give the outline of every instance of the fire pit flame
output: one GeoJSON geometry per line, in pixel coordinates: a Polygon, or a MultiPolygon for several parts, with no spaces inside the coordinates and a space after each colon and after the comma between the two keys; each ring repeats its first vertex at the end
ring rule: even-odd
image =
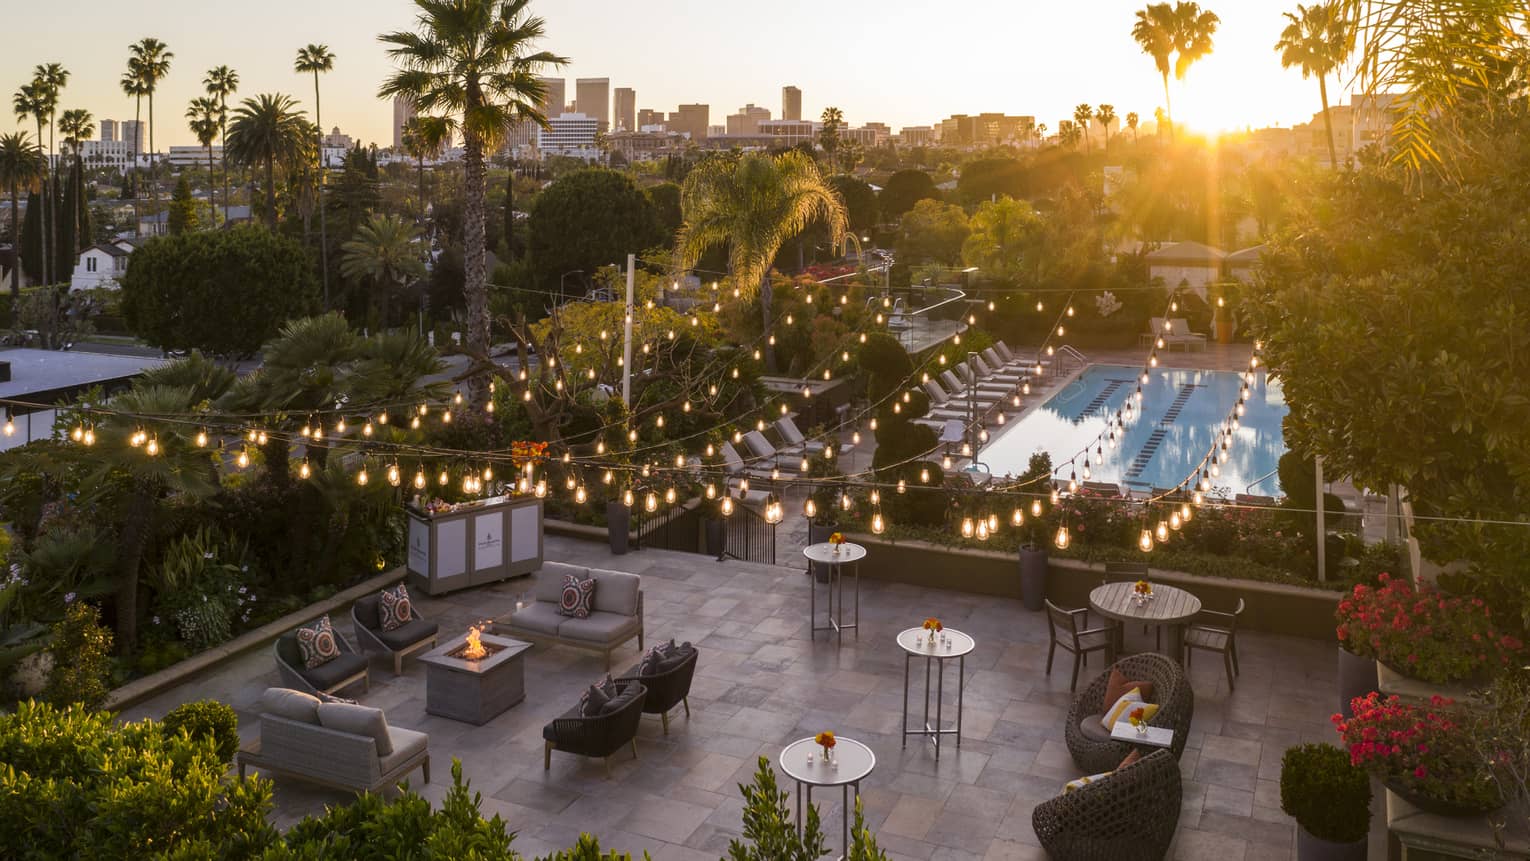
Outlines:
{"type": "Polygon", "coordinates": [[[461,653],[461,657],[470,660],[478,660],[487,656],[488,652],[481,640],[482,627],[476,626],[471,626],[468,631],[466,643],[461,653]]]}

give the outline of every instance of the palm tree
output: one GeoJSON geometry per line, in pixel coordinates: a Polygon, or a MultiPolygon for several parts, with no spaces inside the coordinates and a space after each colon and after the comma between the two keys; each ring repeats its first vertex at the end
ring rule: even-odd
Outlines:
{"type": "Polygon", "coordinates": [[[1059,141],[1062,146],[1070,149],[1076,147],[1083,137],[1076,122],[1068,120],[1059,121],[1058,135],[1059,141]]]}
{"type": "Polygon", "coordinates": [[[214,163],[212,145],[218,138],[221,123],[220,118],[222,109],[218,100],[212,97],[201,97],[192,100],[186,112],[189,129],[207,151],[209,168],[209,203],[211,219],[209,224],[216,228],[217,224],[216,196],[213,189],[214,163]]]}
{"type": "Polygon", "coordinates": [[[1086,153],[1090,150],[1089,132],[1090,122],[1094,116],[1093,107],[1085,103],[1078,104],[1073,113],[1074,120],[1081,132],[1086,153]]]}
{"type": "Polygon", "coordinates": [[[1110,129],[1110,124],[1116,120],[1116,116],[1114,106],[1109,104],[1100,104],[1096,111],[1096,115],[1103,127],[1104,139],[1104,149],[1108,154],[1108,148],[1110,129]]]}
{"type": "MultiPolygon", "coordinates": [[[[43,140],[43,126],[56,107],[56,96],[50,96],[49,88],[40,81],[33,81],[16,92],[13,97],[13,109],[18,119],[32,118],[36,124],[39,147],[43,140]]],[[[39,197],[39,223],[42,227],[41,231],[42,273],[44,284],[51,284],[52,266],[52,251],[50,237],[50,212],[48,186],[49,166],[47,154],[44,153],[39,181],[43,190],[39,197]]]]}
{"type": "Polygon", "coordinates": [[[315,104],[315,124],[318,135],[316,146],[319,169],[318,179],[319,197],[318,205],[321,231],[321,270],[325,308],[329,308],[329,286],[328,282],[326,208],[323,202],[323,191],[325,171],[322,140],[323,136],[320,102],[319,74],[333,70],[334,55],[325,44],[311,44],[298,51],[294,69],[299,73],[312,73],[314,80],[315,104]]]}
{"type": "Polygon", "coordinates": [[[1201,9],[1197,3],[1181,0],[1171,7],[1167,2],[1152,4],[1137,12],[1132,35],[1144,52],[1152,56],[1163,80],[1170,137],[1172,142],[1173,136],[1172,112],[1169,88],[1170,59],[1173,58],[1172,69],[1177,80],[1182,80],[1193,63],[1211,52],[1213,46],[1212,37],[1220,20],[1215,14],[1201,9]]]}
{"type": "Polygon", "coordinates": [[[39,147],[30,141],[26,132],[18,131],[0,136],[0,184],[9,188],[12,245],[16,259],[11,274],[11,291],[14,308],[20,297],[21,211],[19,207],[19,190],[24,187],[31,189],[43,176],[43,155],[39,147]]]}
{"type": "Polygon", "coordinates": [[[433,140],[431,125],[426,118],[416,116],[409,119],[404,125],[401,135],[401,144],[410,157],[415,159],[417,163],[418,189],[418,219],[422,224],[425,218],[426,206],[424,159],[439,149],[439,141],[433,140]]]}
{"type": "Polygon", "coordinates": [[[141,115],[142,98],[149,92],[141,70],[141,64],[136,57],[129,57],[127,70],[120,79],[120,86],[124,94],[135,99],[135,120],[131,151],[131,175],[134,179],[131,188],[135,210],[135,233],[137,229],[137,206],[138,192],[136,180],[138,169],[139,156],[138,143],[142,136],[141,115]]]}
{"type": "Polygon", "coordinates": [[[398,216],[375,214],[358,228],[354,237],[342,245],[341,276],[355,283],[370,282],[373,288],[372,301],[379,305],[379,329],[386,326],[393,293],[403,288],[411,278],[422,277],[424,270],[416,243],[418,235],[417,229],[398,216]]]}
{"type": "Polygon", "coordinates": [[[831,243],[838,249],[848,236],[848,217],[845,204],[821,174],[813,158],[796,149],[774,156],[750,153],[739,157],[714,157],[703,162],[689,173],[682,188],[681,203],[684,220],[676,240],[676,257],[680,269],[689,269],[713,246],[727,244],[730,272],[736,286],[751,293],[758,288],[766,343],[766,368],[775,367],[773,347],[769,342],[773,324],[770,267],[783,244],[815,223],[827,227],[831,243]]]}
{"type": "Polygon", "coordinates": [[[1133,38],[1145,53],[1153,57],[1154,63],[1162,78],[1166,104],[1172,106],[1168,80],[1172,67],[1170,60],[1174,49],[1177,20],[1172,7],[1167,3],[1156,3],[1136,12],[1136,21],[1131,32],[1133,38]]]}
{"type": "MultiPolygon", "coordinates": [[[[547,121],[539,109],[546,91],[538,76],[545,66],[562,66],[567,59],[545,52],[534,52],[535,43],[545,35],[545,21],[526,14],[531,0],[414,0],[419,12],[416,30],[387,33],[380,37],[399,68],[379,89],[380,98],[410,97],[421,115],[429,116],[443,134],[461,133],[464,151],[464,290],[468,311],[466,342],[468,349],[486,357],[491,344],[485,249],[486,152],[495,149],[514,122],[530,120],[546,127],[547,121]]],[[[481,406],[488,398],[488,380],[477,373],[468,382],[474,405],[481,406]]]]}
{"type": "Polygon", "coordinates": [[[1298,5],[1295,13],[1284,13],[1288,23],[1274,47],[1280,52],[1282,68],[1299,67],[1304,79],[1315,75],[1319,81],[1320,95],[1331,165],[1338,168],[1335,140],[1326,89],[1326,76],[1342,66],[1354,48],[1355,24],[1342,15],[1337,3],[1331,1],[1311,6],[1298,5]]]}
{"type": "Polygon", "coordinates": [[[229,219],[230,193],[227,164],[227,135],[228,101],[229,96],[237,92],[239,81],[238,73],[225,65],[221,65],[208,71],[203,82],[208,95],[217,99],[219,107],[218,118],[222,142],[224,149],[222,156],[225,224],[229,219]]]}
{"type": "Polygon", "coordinates": [[[268,228],[276,230],[275,168],[279,161],[285,166],[295,162],[307,149],[307,125],[293,98],[284,94],[262,94],[257,97],[245,99],[235,112],[229,131],[226,148],[228,156],[238,164],[253,167],[263,165],[265,169],[265,216],[268,228]]]}
{"type": "Polygon", "coordinates": [[[1129,112],[1125,118],[1125,123],[1127,127],[1131,132],[1133,137],[1133,143],[1137,144],[1137,131],[1140,120],[1139,115],[1135,112],[1129,112]]]}
{"type": "Polygon", "coordinates": [[[835,162],[840,143],[840,130],[844,121],[842,109],[831,106],[825,108],[821,115],[820,145],[823,150],[832,168],[835,162]]]}
{"type": "Polygon", "coordinates": [[[154,178],[154,96],[158,82],[168,75],[173,54],[169,52],[165,43],[153,37],[146,37],[130,47],[133,58],[138,61],[138,68],[143,82],[148,103],[148,132],[150,152],[149,168],[150,172],[151,214],[157,214],[157,184],[154,178]]]}
{"type": "Polygon", "coordinates": [[[1195,2],[1185,2],[1176,3],[1174,12],[1177,20],[1175,74],[1176,80],[1183,80],[1192,64],[1213,51],[1213,37],[1219,24],[1219,17],[1210,11],[1204,10],[1195,2]]]}

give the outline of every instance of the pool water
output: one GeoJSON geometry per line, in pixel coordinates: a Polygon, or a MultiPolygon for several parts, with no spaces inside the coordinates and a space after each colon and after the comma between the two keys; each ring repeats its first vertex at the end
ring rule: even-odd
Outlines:
{"type": "MultiPolygon", "coordinates": [[[[1242,375],[1232,372],[1161,368],[1151,371],[1139,413],[1127,423],[1124,436],[1114,449],[1104,444],[1104,462],[1091,465],[1092,480],[1117,483],[1136,490],[1175,487],[1191,473],[1210,449],[1216,430],[1236,403],[1242,375]]],[[[1069,479],[1068,462],[1076,457],[1079,481],[1084,481],[1082,452],[1106,427],[1107,420],[1135,393],[1138,368],[1094,364],[1019,420],[1013,421],[981,450],[977,459],[995,475],[1023,474],[1033,452],[1049,452],[1060,479],[1069,479]]],[[[1229,497],[1239,493],[1279,495],[1277,464],[1285,449],[1281,422],[1288,411],[1278,380],[1269,380],[1262,369],[1257,374],[1227,461],[1212,482],[1214,492],[1229,497]]]]}

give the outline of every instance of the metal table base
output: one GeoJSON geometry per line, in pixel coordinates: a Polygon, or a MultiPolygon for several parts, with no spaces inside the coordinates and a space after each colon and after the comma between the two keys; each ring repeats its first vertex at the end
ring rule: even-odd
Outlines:
{"type": "Polygon", "coordinates": [[[933,744],[937,761],[940,757],[941,737],[945,735],[955,735],[956,747],[960,748],[965,671],[965,654],[956,657],[959,663],[958,697],[956,722],[953,728],[945,728],[943,717],[944,667],[947,661],[934,654],[925,656],[926,664],[923,718],[920,727],[911,729],[908,725],[908,709],[911,661],[915,655],[906,652],[902,728],[904,749],[910,735],[927,737],[933,744]],[[930,724],[931,664],[939,664],[935,674],[935,723],[930,724]]]}
{"type": "Polygon", "coordinates": [[[855,630],[858,638],[859,592],[859,561],[848,563],[854,566],[853,608],[853,620],[849,623],[844,622],[844,600],[843,589],[845,577],[842,570],[845,563],[810,563],[810,639],[816,638],[816,633],[822,631],[832,631],[842,639],[843,630],[855,630]],[[817,580],[811,565],[826,565],[828,571],[825,625],[820,625],[816,612],[817,580]],[[836,599],[836,585],[838,594],[836,599]]]}
{"type": "MultiPolygon", "coordinates": [[[[849,835],[849,824],[851,816],[850,789],[854,788],[854,797],[857,802],[860,798],[860,781],[841,785],[842,793],[842,854],[836,857],[842,860],[848,856],[850,844],[849,835]]],[[[804,827],[803,811],[804,795],[808,806],[812,804],[812,791],[815,785],[797,779],[795,796],[796,800],[796,824],[797,832],[801,837],[804,827]]]]}

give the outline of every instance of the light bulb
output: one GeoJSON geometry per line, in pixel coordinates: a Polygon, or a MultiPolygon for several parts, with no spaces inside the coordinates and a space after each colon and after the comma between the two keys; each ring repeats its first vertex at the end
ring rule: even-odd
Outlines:
{"type": "Polygon", "coordinates": [[[146,448],[146,453],[151,456],[156,456],[159,452],[159,446],[157,441],[157,437],[151,437],[148,442],[146,448]]]}
{"type": "Polygon", "coordinates": [[[369,480],[367,471],[363,465],[357,475],[357,484],[361,486],[367,485],[369,480]]]}
{"type": "Polygon", "coordinates": [[[879,511],[873,514],[871,522],[872,533],[880,535],[885,531],[885,525],[883,517],[879,511]]]}
{"type": "Polygon", "coordinates": [[[1019,527],[1023,525],[1024,521],[1024,514],[1021,508],[1017,507],[1012,511],[1011,520],[1011,525],[1015,527],[1019,527]]]}
{"type": "Polygon", "coordinates": [[[343,417],[337,421],[336,428],[336,434],[344,434],[346,431],[346,424],[343,417]]]}
{"type": "Polygon", "coordinates": [[[973,538],[975,530],[973,519],[969,517],[962,520],[961,527],[961,535],[965,538],[973,538]]]}
{"type": "MultiPolygon", "coordinates": [[[[418,430],[420,427],[420,420],[418,416],[412,416],[410,423],[410,428],[413,430],[418,430]]],[[[529,391],[527,394],[529,395],[529,391]]]]}
{"type": "Polygon", "coordinates": [[[920,475],[920,483],[929,483],[929,471],[927,467],[923,467],[925,468],[921,468],[920,475]]]}
{"type": "Polygon", "coordinates": [[[1043,502],[1038,498],[1032,500],[1031,513],[1033,517],[1040,517],[1043,513],[1043,502]]]}
{"type": "Polygon", "coordinates": [[[817,516],[817,508],[815,500],[810,495],[804,503],[804,516],[811,519],[817,516]]]}
{"type": "Polygon", "coordinates": [[[1182,526],[1182,518],[1180,512],[1176,510],[1171,512],[1168,524],[1171,529],[1178,531],[1182,526]]]}
{"type": "Polygon", "coordinates": [[[540,499],[546,497],[548,489],[546,479],[539,479],[536,483],[534,491],[536,497],[540,499]]]}
{"type": "Polygon", "coordinates": [[[306,458],[300,465],[298,473],[301,479],[308,479],[311,475],[311,469],[306,458]]]}
{"type": "Polygon", "coordinates": [[[896,490],[897,494],[906,494],[906,479],[899,479],[897,483],[896,490]]]}
{"type": "Polygon", "coordinates": [[[438,475],[438,484],[441,486],[446,486],[449,482],[449,477],[448,472],[443,468],[438,475]]]}
{"type": "Polygon", "coordinates": [[[729,516],[733,513],[734,507],[734,503],[731,496],[724,496],[721,502],[720,507],[722,515],[729,516]]]}
{"type": "Polygon", "coordinates": [[[1169,538],[1169,527],[1165,521],[1160,520],[1155,527],[1155,538],[1160,543],[1166,542],[1169,538]]]}
{"type": "Polygon", "coordinates": [[[82,443],[88,447],[93,445],[95,441],[95,436],[92,428],[86,428],[83,433],[82,443]]]}
{"type": "Polygon", "coordinates": [[[374,430],[372,422],[368,421],[363,425],[362,434],[365,437],[372,437],[374,430]]]}
{"type": "Polygon", "coordinates": [[[656,494],[651,491],[645,496],[644,507],[647,512],[651,513],[657,510],[659,500],[656,494]]]}
{"type": "Polygon", "coordinates": [[[626,507],[631,508],[634,503],[634,496],[632,490],[629,488],[624,490],[622,497],[622,504],[626,507]]]}
{"type": "Polygon", "coordinates": [[[717,489],[714,483],[709,482],[705,487],[704,492],[705,497],[709,500],[715,499],[717,496],[717,489]]]}
{"type": "Polygon", "coordinates": [[[389,416],[386,410],[379,414],[378,419],[378,423],[382,425],[387,425],[389,422],[389,416]]]}
{"type": "Polygon", "coordinates": [[[978,540],[985,541],[988,539],[990,532],[987,522],[983,519],[979,519],[976,528],[976,536],[978,540]]]}
{"type": "Polygon", "coordinates": [[[413,486],[416,490],[425,488],[426,483],[426,477],[422,467],[416,474],[413,480],[413,486]]]}
{"type": "Polygon", "coordinates": [[[677,496],[675,488],[672,486],[667,488],[664,497],[666,504],[673,504],[676,502],[677,496]]]}
{"type": "Polygon", "coordinates": [[[195,438],[195,445],[200,448],[207,446],[208,438],[204,429],[198,432],[195,438]]]}
{"type": "Polygon", "coordinates": [[[1144,552],[1149,552],[1153,549],[1154,541],[1152,533],[1149,529],[1144,528],[1141,532],[1139,537],[1138,544],[1139,549],[1144,552]]]}
{"type": "Polygon", "coordinates": [[[1054,537],[1054,545],[1060,549],[1066,549],[1070,542],[1070,536],[1069,531],[1066,526],[1059,526],[1054,537]]]}
{"type": "Polygon", "coordinates": [[[247,449],[241,449],[236,458],[236,465],[242,469],[248,467],[250,464],[250,458],[247,449]]]}
{"type": "Polygon", "coordinates": [[[579,504],[584,504],[588,498],[586,489],[583,484],[577,486],[575,493],[575,501],[579,504]]]}

